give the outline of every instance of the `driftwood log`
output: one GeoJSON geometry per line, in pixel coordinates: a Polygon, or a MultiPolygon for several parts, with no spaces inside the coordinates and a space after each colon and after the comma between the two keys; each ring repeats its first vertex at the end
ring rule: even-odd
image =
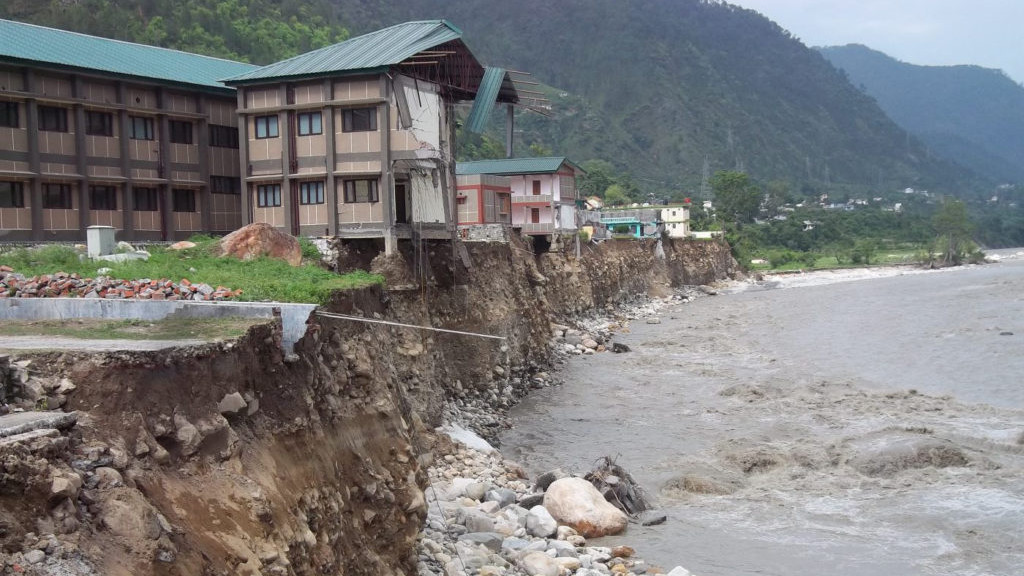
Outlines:
{"type": "Polygon", "coordinates": [[[598,460],[597,466],[585,476],[586,480],[590,481],[608,501],[631,517],[636,518],[642,513],[654,508],[652,501],[645,491],[624,468],[618,465],[612,458],[606,456],[598,460]]]}

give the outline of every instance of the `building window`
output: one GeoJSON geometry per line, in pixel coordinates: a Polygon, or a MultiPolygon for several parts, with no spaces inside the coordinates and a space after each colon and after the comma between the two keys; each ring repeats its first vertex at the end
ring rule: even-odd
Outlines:
{"type": "Polygon", "coordinates": [[[210,176],[210,189],[212,193],[219,194],[240,194],[240,179],[235,177],[225,176],[210,176]]]}
{"type": "Polygon", "coordinates": [[[42,183],[42,207],[45,209],[72,209],[73,205],[71,187],[69,184],[42,183]]]}
{"type": "Polygon", "coordinates": [[[344,183],[344,201],[347,203],[379,202],[378,188],[378,184],[376,180],[346,180],[344,183]]]}
{"type": "Polygon", "coordinates": [[[324,204],[324,182],[318,181],[314,182],[304,182],[300,183],[300,204],[306,205],[319,204],[324,204]]]}
{"type": "Polygon", "coordinates": [[[67,110],[63,108],[46,106],[38,106],[39,131],[43,131],[68,132],[67,115],[67,110]]]}
{"type": "Polygon", "coordinates": [[[255,135],[257,139],[276,138],[279,136],[278,125],[278,118],[275,114],[270,116],[258,116],[254,118],[255,126],[255,135]]]}
{"type": "Polygon", "coordinates": [[[129,116],[130,128],[130,138],[138,140],[154,140],[153,119],[148,117],[129,116]]]}
{"type": "Polygon", "coordinates": [[[0,208],[24,208],[24,198],[23,185],[21,182],[7,181],[0,181],[0,208]]]}
{"type": "Polygon", "coordinates": [[[209,126],[210,146],[238,149],[239,145],[238,128],[230,126],[211,124],[209,126]]]}
{"type": "Polygon", "coordinates": [[[281,187],[278,183],[271,185],[257,185],[257,206],[262,208],[271,207],[277,207],[281,206],[281,187]]]}
{"type": "Polygon", "coordinates": [[[377,108],[369,108],[347,109],[343,111],[343,132],[352,132],[373,131],[377,131],[377,108]]]}
{"type": "Polygon", "coordinates": [[[0,102],[0,127],[19,128],[19,107],[17,102],[0,102]]]}
{"type": "Polygon", "coordinates": [[[196,212],[196,198],[195,191],[190,189],[172,189],[172,209],[174,212],[187,213],[192,213],[196,212]]]}
{"type": "Polygon", "coordinates": [[[322,112],[310,112],[308,113],[301,113],[297,114],[298,130],[298,136],[318,135],[323,133],[322,126],[322,112]]]}
{"type": "Polygon", "coordinates": [[[133,189],[133,205],[135,211],[145,211],[150,212],[159,210],[158,194],[155,188],[138,187],[133,189]]]}
{"type": "Polygon", "coordinates": [[[115,186],[99,185],[91,185],[89,188],[89,204],[90,210],[117,210],[117,196],[115,186]]]}
{"type": "Polygon", "coordinates": [[[541,193],[541,181],[539,180],[533,180],[532,183],[532,191],[533,195],[540,195],[541,193]]]}
{"type": "Polygon", "coordinates": [[[86,125],[85,130],[87,135],[111,137],[113,136],[112,114],[104,112],[92,111],[86,111],[85,114],[86,125]]]}
{"type": "Polygon", "coordinates": [[[193,136],[192,123],[188,121],[183,121],[171,120],[169,123],[169,138],[171,143],[186,144],[193,144],[193,136]]]}

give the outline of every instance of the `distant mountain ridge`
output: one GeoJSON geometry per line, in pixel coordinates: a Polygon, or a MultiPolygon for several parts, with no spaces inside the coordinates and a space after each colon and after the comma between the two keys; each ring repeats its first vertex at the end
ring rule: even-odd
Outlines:
{"type": "Polygon", "coordinates": [[[883,195],[910,186],[942,192],[988,191],[990,184],[962,167],[940,159],[888,118],[874,100],[850,84],[827,60],[757,12],[712,0],[521,0],[515,3],[492,0],[407,0],[399,3],[374,0],[195,0],[186,3],[170,0],[13,0],[0,4],[0,16],[199,52],[242,57],[260,63],[353,35],[412,19],[447,18],[463,30],[467,43],[485,63],[532,72],[540,83],[553,87],[553,119],[522,113],[517,120],[519,155],[547,150],[580,161],[601,158],[630,173],[646,191],[681,196],[696,195],[705,170],[740,169],[762,182],[783,181],[802,195],[883,195]]]}
{"type": "Polygon", "coordinates": [[[976,66],[920,66],[899,61],[883,53],[861,45],[852,44],[818,49],[834,65],[846,73],[854,85],[861,86],[895,122],[916,135],[937,154],[1001,181],[1024,183],[1024,88],[1000,71],[976,66]]]}
{"type": "Polygon", "coordinates": [[[809,192],[848,187],[863,192],[880,188],[889,191],[909,186],[960,191],[976,181],[970,172],[935,157],[888,118],[871,98],[861,93],[823,58],[759,13],[720,2],[701,0],[524,0],[514,3],[481,1],[411,0],[400,3],[383,3],[372,0],[330,0],[354,34],[407,19],[445,17],[464,29],[468,45],[486,62],[532,72],[539,81],[570,93],[569,100],[557,100],[552,120],[525,118],[521,143],[534,140],[556,153],[579,159],[603,158],[632,173],[654,188],[697,192],[706,156],[710,171],[740,168],[762,181],[784,180],[809,192]]]}

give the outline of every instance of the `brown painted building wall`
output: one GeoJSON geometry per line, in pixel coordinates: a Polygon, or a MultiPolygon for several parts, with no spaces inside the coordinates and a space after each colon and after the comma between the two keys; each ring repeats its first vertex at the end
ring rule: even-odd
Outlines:
{"type": "Polygon", "coordinates": [[[118,239],[180,239],[199,231],[223,233],[236,229],[242,222],[238,147],[214,146],[210,139],[210,124],[224,126],[237,135],[236,98],[230,89],[203,91],[138,79],[115,78],[100,72],[81,72],[0,62],[0,101],[17,103],[17,126],[0,126],[0,183],[17,183],[22,192],[18,206],[0,205],[0,240],[83,240],[88,225],[110,225],[118,229],[118,239]],[[65,184],[71,189],[68,196],[46,205],[44,192],[49,184],[65,184]],[[113,205],[103,192],[102,202],[94,202],[94,188],[114,187],[113,205]],[[177,143],[171,141],[171,122],[189,127],[177,143]],[[211,179],[218,179],[218,187],[211,186],[211,179]]]}
{"type": "Polygon", "coordinates": [[[252,221],[269,223],[289,233],[308,235],[379,235],[392,226],[411,223],[419,216],[428,223],[427,215],[443,212],[441,192],[436,199],[422,192],[424,178],[432,189],[440,188],[435,159],[448,157],[442,150],[441,137],[447,146],[445,107],[436,87],[428,82],[415,83],[397,74],[393,82],[381,75],[374,75],[275,83],[239,87],[239,104],[244,120],[242,163],[246,184],[243,213],[252,221]],[[403,82],[419,91],[412,93],[410,106],[416,107],[412,126],[401,126],[394,90],[405,89],[403,82]],[[346,115],[370,110],[375,128],[367,130],[346,130],[346,115]],[[307,182],[323,185],[324,194],[313,202],[301,192],[307,182]],[[272,205],[260,186],[281,186],[280,205],[272,205]],[[267,118],[277,118],[277,137],[263,137],[267,118]],[[346,194],[347,186],[376,187],[375,193],[346,194]],[[318,130],[300,134],[300,127],[309,126],[310,115],[316,115],[318,130]]]}

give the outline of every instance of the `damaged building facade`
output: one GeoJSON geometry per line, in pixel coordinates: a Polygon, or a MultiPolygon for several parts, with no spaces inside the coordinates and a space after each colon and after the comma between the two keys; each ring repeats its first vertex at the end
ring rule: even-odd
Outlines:
{"type": "MultiPolygon", "coordinates": [[[[453,237],[456,223],[454,154],[455,148],[455,104],[474,99],[486,72],[461,39],[462,32],[444,20],[432,20],[400,24],[230,78],[226,83],[237,88],[238,112],[242,118],[240,160],[245,182],[242,201],[245,222],[264,222],[295,235],[321,235],[345,238],[383,238],[386,253],[393,253],[400,238],[446,239],[453,237]]],[[[510,82],[495,94],[496,101],[513,103],[517,96],[510,82]]]]}

